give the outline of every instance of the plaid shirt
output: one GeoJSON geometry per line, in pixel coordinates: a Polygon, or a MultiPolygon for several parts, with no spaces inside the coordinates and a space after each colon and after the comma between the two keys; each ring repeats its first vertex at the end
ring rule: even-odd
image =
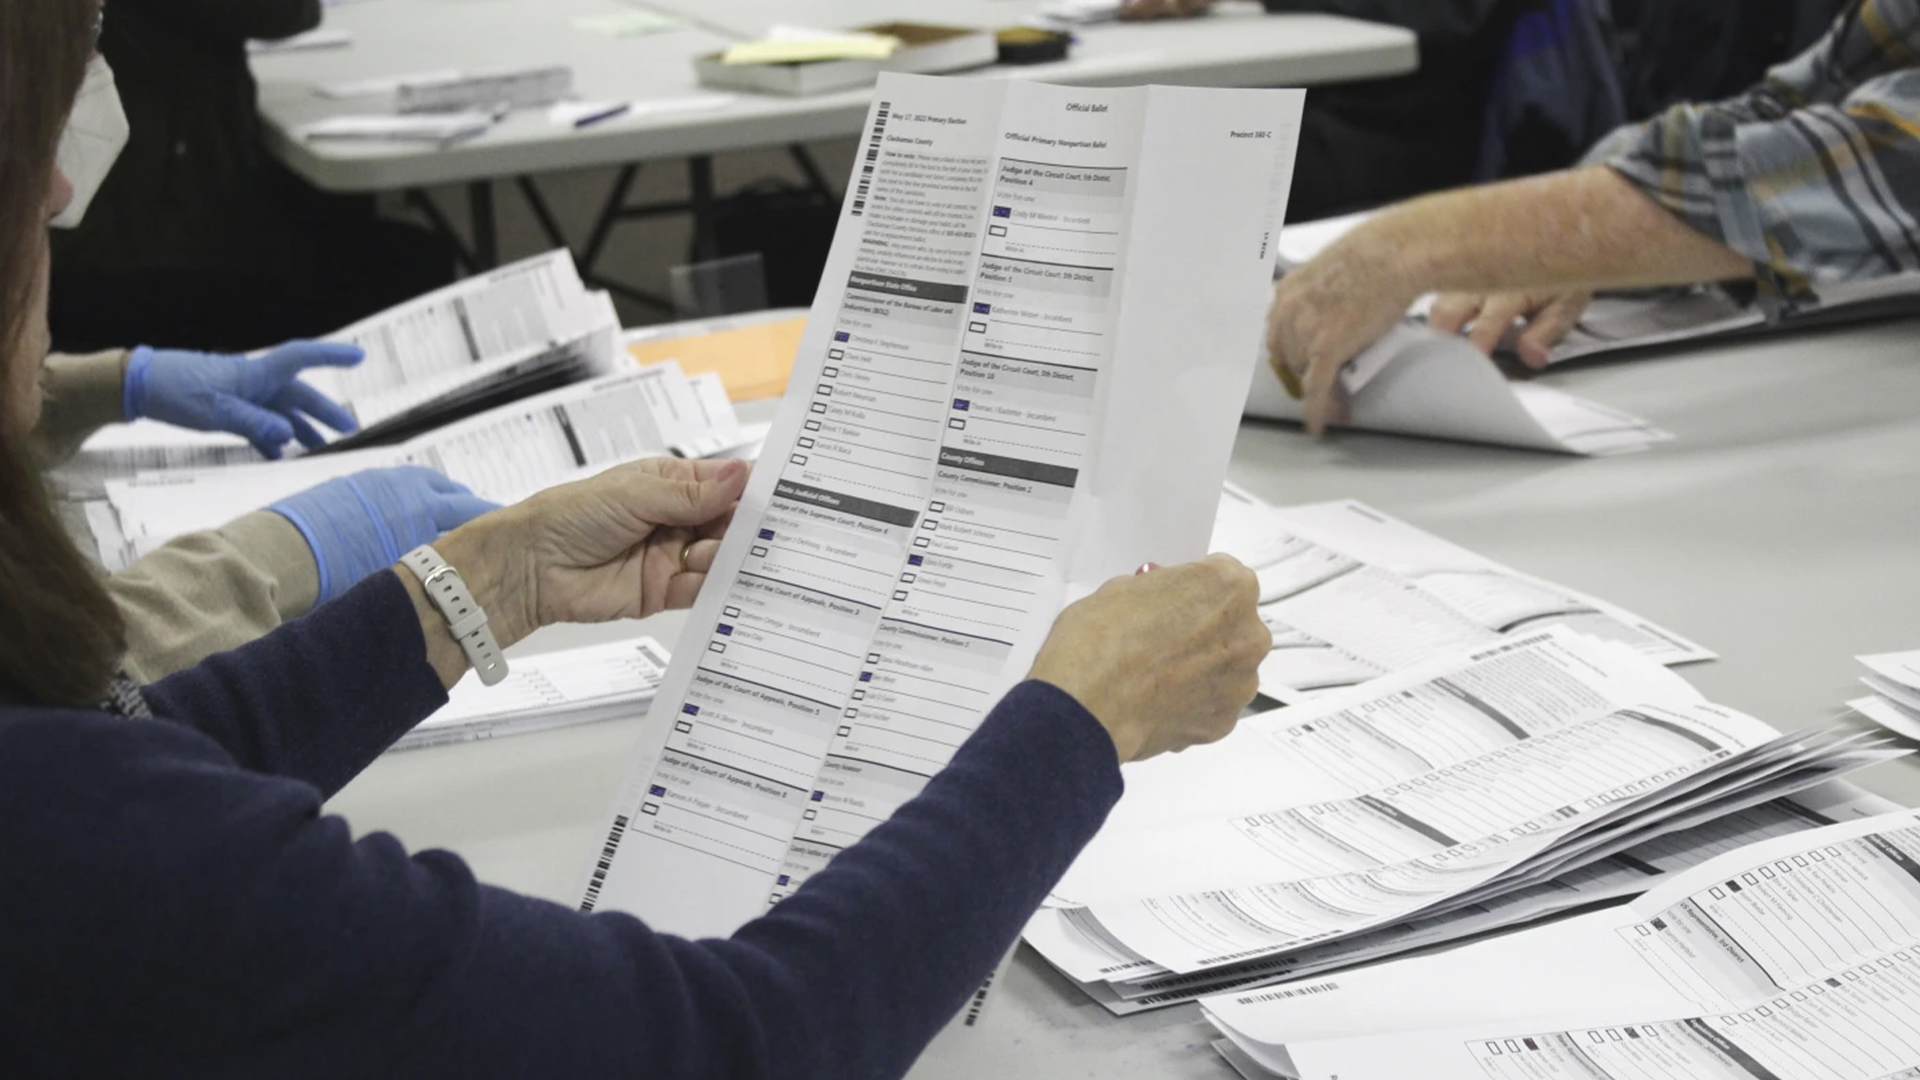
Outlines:
{"type": "Polygon", "coordinates": [[[1625,127],[1604,138],[1587,156],[1588,163],[1604,163],[1695,229],[1754,261],[1764,300],[1776,314],[1815,285],[1920,270],[1920,0],[1863,0],[1838,19],[1825,38],[1805,53],[1773,69],[1759,85],[1739,97],[1706,105],[1678,105],[1642,124],[1625,127]]]}

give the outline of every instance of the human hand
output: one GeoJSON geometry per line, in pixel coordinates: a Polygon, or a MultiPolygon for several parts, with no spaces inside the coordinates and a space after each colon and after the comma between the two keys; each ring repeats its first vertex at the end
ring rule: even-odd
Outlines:
{"type": "Polygon", "coordinates": [[[1277,282],[1267,324],[1267,344],[1272,365],[1290,394],[1302,400],[1303,418],[1309,433],[1318,436],[1331,424],[1345,422],[1345,406],[1338,383],[1339,372],[1356,355],[1403,319],[1416,294],[1394,273],[1391,253],[1378,251],[1363,227],[1341,239],[1307,264],[1287,273],[1277,282]]]}
{"type": "Polygon", "coordinates": [[[344,367],[359,364],[365,355],[357,346],[324,342],[289,342],[252,361],[245,356],[137,348],[130,354],[123,390],[124,416],[130,421],[144,416],[193,430],[230,432],[245,437],[263,457],[278,459],[286,442],[297,439],[310,449],[325,445],[326,439],[308,422],[307,416],[339,433],[351,433],[359,427],[348,410],[298,379],[300,372],[315,366],[344,367]]]}
{"type": "Polygon", "coordinates": [[[1126,20],[1149,19],[1172,17],[1185,17],[1198,14],[1210,8],[1215,0],[1125,0],[1118,16],[1126,20]]]}
{"type": "Polygon", "coordinates": [[[1229,556],[1216,554],[1202,561],[1112,580],[1061,613],[1034,661],[1028,677],[1046,681],[1072,695],[1109,730],[1122,763],[1221,739],[1235,727],[1239,712],[1258,691],[1258,666],[1272,648],[1272,635],[1256,614],[1258,587],[1254,573],[1229,556]]]}
{"type": "Polygon", "coordinates": [[[1514,344],[1514,350],[1528,367],[1539,370],[1549,365],[1551,349],[1571,331],[1592,300],[1591,290],[1492,293],[1448,293],[1437,298],[1428,316],[1429,327],[1448,334],[1464,333],[1475,347],[1490,356],[1518,319],[1524,324],[1514,344]]]}
{"type": "Polygon", "coordinates": [[[409,551],[498,506],[473,495],[468,488],[431,469],[415,466],[370,469],[329,481],[273,504],[269,509],[287,518],[303,536],[315,557],[319,581],[318,603],[343,593],[364,578],[396,562],[409,551]]]}
{"type": "Polygon", "coordinates": [[[613,468],[590,479],[550,489],[455,531],[435,547],[459,572],[487,615],[502,648],[545,624],[647,617],[667,609],[689,606],[700,589],[751,469],[741,461],[651,459],[613,468]]]}

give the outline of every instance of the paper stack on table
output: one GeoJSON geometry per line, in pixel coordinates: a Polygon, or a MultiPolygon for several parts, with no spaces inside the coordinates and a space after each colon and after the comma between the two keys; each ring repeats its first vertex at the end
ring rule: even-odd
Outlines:
{"type": "Polygon", "coordinates": [[[1872,695],[1848,701],[1850,708],[1885,728],[1908,739],[1920,740],[1920,651],[1861,656],[1857,658],[1869,671],[1860,680],[1874,691],[1872,695]]]}
{"type": "Polygon", "coordinates": [[[1209,998],[1203,1003],[1207,1018],[1233,1042],[1229,1059],[1250,1078],[1277,1076],[1330,1080],[1905,1080],[1920,1075],[1920,811],[1900,811],[1761,840],[1674,875],[1631,904],[1440,953],[1319,979],[1209,998]]]}
{"type": "Polygon", "coordinates": [[[504,504],[627,461],[670,454],[685,457],[715,456],[745,439],[716,375],[687,379],[670,363],[590,380],[496,408],[393,446],[315,454],[280,462],[197,469],[163,469],[105,482],[105,499],[112,521],[96,510],[91,515],[103,565],[115,570],[185,532],[211,528],[326,480],[368,468],[410,464],[431,467],[470,487],[477,495],[504,504]]]}
{"type": "Polygon", "coordinates": [[[1275,637],[1273,652],[1260,671],[1263,694],[1292,704],[1326,692],[1356,685],[1442,654],[1530,633],[1548,625],[1566,625],[1590,636],[1625,644],[1658,663],[1672,665],[1712,659],[1716,654],[1670,630],[1608,602],[1520,572],[1352,500],[1277,509],[1230,484],[1223,493],[1211,549],[1231,554],[1257,572],[1261,588],[1261,613],[1275,637]]]}
{"type": "Polygon", "coordinates": [[[449,692],[449,702],[401,738],[391,749],[400,750],[471,741],[641,715],[651,701],[670,660],[665,647],[649,636],[512,660],[507,678],[492,687],[481,685],[475,672],[469,672],[449,692]]]}
{"type": "MultiPolygon", "coordinates": [[[[1319,701],[1251,717],[1219,744],[1126,767],[1127,794],[1026,932],[1031,945],[1103,1001],[1336,968],[1456,934],[1439,919],[1462,920],[1467,931],[1548,912],[1567,901],[1525,890],[1580,888],[1573,874],[1664,837],[1781,798],[1847,771],[1901,755],[1873,732],[1837,727],[1782,736],[1761,722],[1703,701],[1683,680],[1631,650],[1558,627],[1473,652],[1448,656],[1319,701]]],[[[1621,886],[1603,879],[1586,883],[1590,897],[1621,886]]]]}

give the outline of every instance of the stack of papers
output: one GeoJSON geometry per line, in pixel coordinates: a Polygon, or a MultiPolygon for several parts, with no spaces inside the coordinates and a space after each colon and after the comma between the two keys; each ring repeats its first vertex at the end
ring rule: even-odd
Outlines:
{"type": "Polygon", "coordinates": [[[497,118],[491,111],[463,110],[454,112],[397,116],[380,114],[366,115],[354,114],[338,115],[301,125],[293,130],[298,139],[318,141],[344,140],[452,143],[487,133],[497,118]]]}
{"type": "Polygon", "coordinates": [[[1670,630],[1608,602],[1523,573],[1423,531],[1364,504],[1351,500],[1277,509],[1229,483],[1223,493],[1211,548],[1235,556],[1259,575],[1261,615],[1274,635],[1274,649],[1261,669],[1261,693],[1288,704],[1367,681],[1447,653],[1532,633],[1548,625],[1566,625],[1590,636],[1627,645],[1658,664],[1674,665],[1712,659],[1716,654],[1670,630]]]}
{"type": "Polygon", "coordinates": [[[1861,680],[1874,694],[1847,702],[1850,708],[1890,731],[1910,739],[1920,740],[1920,651],[1861,656],[1857,658],[1869,671],[1861,680]]]}
{"type": "Polygon", "coordinates": [[[143,472],[105,482],[105,509],[89,512],[102,563],[114,571],[183,533],[211,528],[327,480],[369,468],[403,465],[427,465],[466,485],[480,496],[506,505],[553,486],[589,476],[620,463],[668,454],[685,457],[713,456],[746,441],[717,376],[686,377],[671,363],[593,379],[497,408],[393,446],[310,455],[285,462],[143,472]]]}
{"type": "Polygon", "coordinates": [[[1436,660],[1326,699],[1249,718],[1219,744],[1127,767],[1127,794],[1027,930],[1028,942],[1101,1001],[1170,993],[1138,984],[1193,990],[1321,971],[1563,908],[1584,887],[1590,900],[1631,885],[1602,861],[1904,753],[1870,732],[1842,728],[1781,735],[1759,721],[1704,701],[1683,680],[1628,648],[1556,628],[1477,651],[1436,660]],[[1600,881],[1569,878],[1582,871],[1603,872],[1600,881]]]}
{"type": "MultiPolygon", "coordinates": [[[[429,427],[452,415],[517,398],[531,391],[623,369],[618,318],[607,294],[585,289],[569,251],[557,250],[462,281],[368,318],[324,339],[360,345],[367,357],[355,368],[311,368],[301,378],[346,407],[362,427],[357,434],[336,438],[332,446],[341,449],[429,427]]],[[[103,428],[59,472],[64,490],[95,493],[103,481],[157,468],[209,467],[261,460],[240,437],[221,433],[189,432],[151,421],[103,428]]]]}
{"type": "Polygon", "coordinates": [[[641,715],[652,699],[670,659],[666,650],[653,638],[643,637],[512,660],[507,678],[490,688],[480,683],[476,672],[468,672],[450,692],[448,703],[401,738],[391,749],[403,750],[517,734],[641,715]]]}
{"type": "Polygon", "coordinates": [[[1631,904],[1446,952],[1321,979],[1206,999],[1206,1016],[1232,1043],[1223,1051],[1248,1078],[1279,1076],[1326,1080],[1642,1080],[1904,1080],[1920,1074],[1920,811],[1902,810],[1753,842],[1672,876],[1631,904]]]}

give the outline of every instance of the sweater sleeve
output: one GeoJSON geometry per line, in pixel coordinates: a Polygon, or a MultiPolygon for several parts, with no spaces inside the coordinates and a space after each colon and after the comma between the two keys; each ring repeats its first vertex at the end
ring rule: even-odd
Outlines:
{"type": "Polygon", "coordinates": [[[145,694],[156,715],[174,718],[212,737],[246,769],[306,781],[330,796],[400,736],[446,701],[446,695],[426,658],[425,644],[412,602],[395,572],[378,572],[333,601],[247,645],[217,655],[146,687],[145,694]]]}
{"type": "Polygon", "coordinates": [[[222,1076],[646,1077],[650,1080],[879,1080],[900,1076],[991,969],[1116,800],[1122,787],[1110,739],[1071,697],[1042,683],[1014,689],[924,791],[771,911],[726,940],[689,941],[656,933],[627,914],[581,912],[476,884],[459,859],[439,851],[410,856],[385,834],[354,841],[341,820],[322,816],[313,789],[192,755],[193,734],[170,724],[49,723],[28,739],[0,731],[0,844],[19,885],[0,896],[0,912],[37,932],[0,940],[0,991],[19,1003],[11,1045],[62,1047],[75,1073],[222,1076]],[[68,783],[48,760],[84,762],[87,783],[68,783]],[[48,791],[59,791],[56,814],[46,814],[48,791]],[[107,1025],[115,1039],[85,1038],[107,1025]]]}
{"type": "Polygon", "coordinates": [[[124,421],[122,391],[126,352],[122,349],[86,355],[55,354],[47,359],[42,378],[45,397],[40,421],[32,433],[32,449],[41,468],[53,468],[69,459],[86,439],[103,426],[124,421]]]}
{"type": "Polygon", "coordinates": [[[322,13],[320,0],[115,0],[122,4],[135,3],[152,16],[179,24],[190,24],[210,38],[238,40],[253,39],[280,39],[313,29],[321,23],[322,13]]]}
{"type": "Polygon", "coordinates": [[[315,562],[303,537],[282,515],[256,511],[217,529],[178,537],[109,578],[106,584],[127,625],[127,651],[122,668],[137,682],[147,683],[202,662],[207,657],[248,644],[312,608],[318,594],[315,562]]]}

